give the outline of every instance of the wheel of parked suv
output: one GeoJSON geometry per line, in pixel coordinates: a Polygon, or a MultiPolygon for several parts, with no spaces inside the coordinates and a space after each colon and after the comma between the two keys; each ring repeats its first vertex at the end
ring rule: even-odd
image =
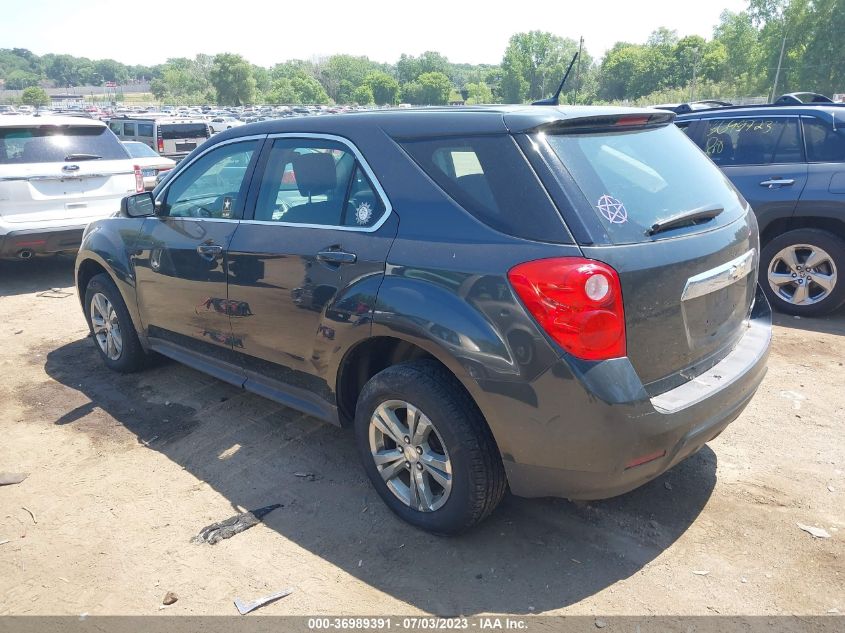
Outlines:
{"type": "Polygon", "coordinates": [[[785,313],[800,316],[820,316],[838,308],[845,300],[845,249],[845,241],[827,231],[816,229],[796,229],[775,238],[763,247],[760,268],[760,278],[761,284],[774,308],[785,313]]]}
{"type": "Polygon", "coordinates": [[[474,525],[489,515],[499,503],[505,491],[506,479],[498,449],[482,415],[458,381],[438,363],[427,359],[395,365],[384,370],[369,380],[360,394],[355,415],[356,442],[369,478],[388,507],[401,518],[415,526],[439,534],[456,534],[474,525]]]}
{"type": "Polygon", "coordinates": [[[92,333],[97,349],[106,365],[112,370],[125,373],[136,371],[143,365],[145,354],[141,346],[126,306],[119,291],[110,277],[104,273],[93,277],[88,283],[85,294],[85,315],[92,333]]]}

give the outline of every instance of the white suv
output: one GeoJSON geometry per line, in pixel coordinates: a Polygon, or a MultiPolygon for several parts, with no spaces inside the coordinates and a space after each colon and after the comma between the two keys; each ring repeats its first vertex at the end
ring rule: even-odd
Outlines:
{"type": "Polygon", "coordinates": [[[107,217],[118,211],[123,196],[144,190],[142,174],[116,136],[100,121],[77,117],[45,116],[18,116],[0,117],[0,259],[16,258],[27,259],[34,255],[72,251],[78,248],[84,228],[93,220],[107,217]]]}

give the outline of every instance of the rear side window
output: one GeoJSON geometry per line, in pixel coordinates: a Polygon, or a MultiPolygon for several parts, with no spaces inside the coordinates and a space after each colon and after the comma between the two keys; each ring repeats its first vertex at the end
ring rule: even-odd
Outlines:
{"type": "Polygon", "coordinates": [[[128,153],[111,131],[106,126],[84,126],[47,125],[39,127],[0,127],[0,164],[15,164],[61,162],[68,160],[74,160],[73,156],[83,154],[89,159],[100,159],[111,160],[129,158],[128,153]]]}
{"type": "Polygon", "coordinates": [[[165,140],[207,138],[208,136],[206,124],[160,124],[161,137],[165,140]]]}
{"type": "Polygon", "coordinates": [[[137,135],[144,137],[153,137],[153,123],[137,123],[137,135]]]}
{"type": "Polygon", "coordinates": [[[845,162],[845,130],[834,131],[832,127],[823,121],[816,119],[802,118],[808,162],[845,162]]]}
{"type": "Polygon", "coordinates": [[[744,165],[783,164],[804,162],[804,158],[797,118],[746,117],[730,119],[708,119],[702,121],[703,130],[701,136],[703,144],[702,148],[713,161],[720,166],[744,165]]]}
{"type": "MultiPolygon", "coordinates": [[[[727,179],[675,125],[668,125],[660,128],[622,132],[557,134],[547,135],[545,140],[575,181],[614,244],[633,243],[649,240],[646,231],[655,223],[692,210],[722,208],[722,213],[699,229],[709,229],[724,225],[738,218],[745,211],[740,196],[727,179]]],[[[662,234],[668,237],[678,234],[673,232],[662,234]]],[[[688,234],[691,228],[684,228],[682,234],[688,234]]]]}
{"type": "Polygon", "coordinates": [[[511,136],[507,135],[409,140],[400,141],[402,146],[436,184],[467,211],[486,224],[499,231],[517,237],[546,242],[570,242],[561,218],[535,174],[511,136]]]}

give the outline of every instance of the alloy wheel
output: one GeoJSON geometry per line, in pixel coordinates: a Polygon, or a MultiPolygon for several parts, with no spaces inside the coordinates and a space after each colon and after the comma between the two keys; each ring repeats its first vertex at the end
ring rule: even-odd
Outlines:
{"type": "Polygon", "coordinates": [[[369,447],[377,469],[391,493],[406,505],[419,512],[433,512],[442,507],[448,499],[452,488],[452,465],[444,443],[431,420],[413,404],[400,400],[388,400],[378,406],[370,419],[369,430],[369,447]]]}
{"type": "Polygon", "coordinates": [[[767,275],[769,284],[773,292],[782,300],[793,305],[811,305],[826,299],[834,290],[837,280],[837,270],[832,257],[825,251],[817,246],[806,244],[794,244],[781,249],[770,261],[767,275]]]}
{"type": "Polygon", "coordinates": [[[101,350],[110,360],[115,361],[120,358],[123,348],[123,341],[117,314],[113,305],[103,293],[95,293],[92,298],[90,308],[91,322],[95,338],[101,350]]]}

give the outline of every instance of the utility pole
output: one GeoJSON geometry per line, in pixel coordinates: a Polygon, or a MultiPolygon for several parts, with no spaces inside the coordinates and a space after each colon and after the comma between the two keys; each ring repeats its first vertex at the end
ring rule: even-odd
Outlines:
{"type": "Polygon", "coordinates": [[[770,101],[774,102],[776,95],[779,78],[780,74],[787,36],[787,32],[785,20],[784,21],[784,30],[781,48],[772,90],[770,101]]]}
{"type": "Polygon", "coordinates": [[[579,83],[581,79],[581,68],[582,52],[584,40],[582,35],[579,42],[578,61],[576,78],[574,90],[573,101],[573,105],[577,104],[577,99],[578,89],[579,83]]]}

